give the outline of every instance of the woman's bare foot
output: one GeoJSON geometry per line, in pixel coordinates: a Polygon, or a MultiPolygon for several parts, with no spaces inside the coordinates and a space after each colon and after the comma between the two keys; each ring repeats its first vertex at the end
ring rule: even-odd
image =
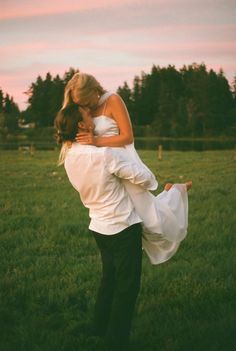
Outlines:
{"type": "Polygon", "coordinates": [[[185,183],[186,185],[187,191],[191,189],[192,187],[192,181],[189,181],[185,183]]]}
{"type": "Polygon", "coordinates": [[[164,188],[166,191],[170,190],[170,188],[174,185],[171,183],[167,183],[164,188]]]}

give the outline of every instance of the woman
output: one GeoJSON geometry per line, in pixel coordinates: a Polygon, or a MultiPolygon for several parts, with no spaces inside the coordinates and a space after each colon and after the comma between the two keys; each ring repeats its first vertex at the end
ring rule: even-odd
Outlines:
{"type": "Polygon", "coordinates": [[[109,138],[98,135],[94,138],[92,133],[82,134],[79,136],[78,141],[85,144],[92,144],[98,146],[103,146],[120,147],[133,143],[133,136],[132,127],[127,109],[125,105],[119,96],[106,91],[93,76],[83,73],[76,73],[68,83],[65,88],[64,100],[62,109],[74,103],[79,105],[84,118],[91,129],[94,129],[94,123],[91,117],[103,115],[107,99],[109,96],[109,106],[107,106],[106,115],[115,120],[119,129],[119,134],[110,136],[109,138]]]}
{"type": "MultiPolygon", "coordinates": [[[[94,145],[99,147],[103,146],[116,147],[125,147],[131,159],[145,166],[139,157],[134,147],[132,127],[126,106],[120,97],[116,94],[106,91],[93,76],[83,73],[76,73],[68,83],[65,89],[65,93],[63,110],[72,104],[77,104],[90,131],[78,134],[76,141],[82,144],[94,145]]],[[[155,197],[154,195],[127,181],[122,181],[134,204],[136,211],[143,221],[143,247],[149,257],[151,263],[158,264],[166,261],[174,255],[180,244],[187,234],[188,218],[188,205],[187,190],[191,187],[192,183],[180,184],[167,184],[164,191],[155,197]]],[[[68,147],[64,145],[61,154],[61,163],[68,147]]]]}

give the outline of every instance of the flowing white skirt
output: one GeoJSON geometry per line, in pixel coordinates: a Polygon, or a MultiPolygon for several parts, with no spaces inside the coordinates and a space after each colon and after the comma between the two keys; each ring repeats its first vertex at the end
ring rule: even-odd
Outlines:
{"type": "MultiPolygon", "coordinates": [[[[165,190],[156,196],[137,185],[132,184],[128,181],[124,180],[124,184],[128,193],[131,198],[137,213],[143,221],[143,237],[142,242],[143,248],[147,254],[152,264],[160,264],[170,259],[175,254],[179,247],[180,243],[187,235],[188,219],[188,198],[186,186],[185,184],[174,184],[169,191],[165,190]]],[[[141,160],[136,151],[133,144],[126,146],[131,158],[140,163],[140,165],[147,167],[141,160]]]]}

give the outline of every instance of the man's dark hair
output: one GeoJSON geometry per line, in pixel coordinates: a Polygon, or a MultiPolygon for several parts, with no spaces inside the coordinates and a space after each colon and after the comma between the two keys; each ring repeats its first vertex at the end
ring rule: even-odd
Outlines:
{"type": "Polygon", "coordinates": [[[82,121],[83,121],[83,119],[81,113],[79,112],[79,108],[77,104],[72,104],[61,110],[57,113],[54,123],[56,129],[57,129],[55,137],[57,141],[58,144],[61,144],[66,141],[74,141],[76,135],[78,131],[78,123],[82,121]]]}

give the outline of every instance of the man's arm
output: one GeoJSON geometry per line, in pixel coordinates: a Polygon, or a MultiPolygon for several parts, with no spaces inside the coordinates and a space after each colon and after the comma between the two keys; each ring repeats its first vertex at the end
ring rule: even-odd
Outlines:
{"type": "Polygon", "coordinates": [[[119,148],[107,148],[105,152],[105,160],[106,166],[110,173],[115,175],[120,178],[128,180],[132,183],[139,185],[143,188],[147,190],[156,190],[158,184],[156,179],[153,173],[149,169],[134,161],[130,157],[125,149],[119,148]]]}

